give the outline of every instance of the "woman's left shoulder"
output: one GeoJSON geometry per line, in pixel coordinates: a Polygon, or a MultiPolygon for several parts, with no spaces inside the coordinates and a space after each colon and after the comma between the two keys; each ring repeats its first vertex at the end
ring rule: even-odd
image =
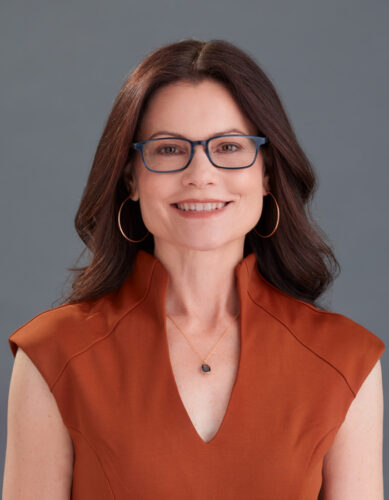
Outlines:
{"type": "Polygon", "coordinates": [[[362,384],[385,350],[385,344],[381,338],[366,327],[344,314],[320,308],[310,303],[292,296],[277,288],[262,278],[258,278],[250,290],[251,300],[258,306],[261,313],[265,312],[272,322],[276,322],[293,335],[300,344],[343,375],[355,397],[362,384]]]}
{"type": "Polygon", "coordinates": [[[375,333],[346,315],[341,313],[320,309],[308,303],[302,303],[298,306],[301,313],[297,328],[300,339],[306,342],[309,347],[339,370],[343,374],[355,396],[366,378],[379,360],[386,348],[384,341],[375,333]]]}

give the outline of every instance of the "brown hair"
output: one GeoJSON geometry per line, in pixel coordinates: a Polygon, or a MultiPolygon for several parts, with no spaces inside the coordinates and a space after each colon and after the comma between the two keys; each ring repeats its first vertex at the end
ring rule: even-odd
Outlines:
{"type": "MultiPolygon", "coordinates": [[[[126,169],[130,168],[133,152],[129,145],[134,141],[150,97],[160,86],[181,80],[196,82],[209,77],[226,85],[242,111],[258,129],[258,134],[267,137],[269,142],[261,147],[266,172],[269,176],[271,190],[279,204],[281,217],[276,233],[268,239],[260,238],[253,229],[245,236],[244,257],[253,251],[256,255],[258,270],[273,285],[290,295],[320,307],[315,301],[331,283],[340,267],[320,228],[313,222],[309,205],[316,186],[316,180],[310,163],[300,146],[279,98],[271,81],[249,55],[231,43],[221,40],[204,41],[193,39],[186,39],[165,46],[149,54],[129,75],[116,98],[97,147],[92,166],[75,219],[76,230],[86,247],[80,257],[89,249],[88,265],[67,269],[77,274],[72,281],[72,292],[61,302],[68,303],[94,299],[120,286],[132,270],[137,252],[141,249],[153,254],[154,240],[151,234],[140,243],[129,243],[120,233],[117,222],[117,215],[121,202],[129,195],[125,181],[126,169]]],[[[124,232],[134,239],[140,239],[148,232],[142,221],[139,203],[129,200],[123,210],[121,219],[124,232]]],[[[267,235],[274,226],[274,213],[271,209],[271,196],[265,196],[262,216],[256,230],[267,235]]]]}

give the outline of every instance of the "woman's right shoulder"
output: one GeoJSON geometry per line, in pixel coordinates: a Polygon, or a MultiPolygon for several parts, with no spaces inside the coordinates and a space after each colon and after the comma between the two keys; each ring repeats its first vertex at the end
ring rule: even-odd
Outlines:
{"type": "Polygon", "coordinates": [[[100,308],[85,302],[66,304],[42,311],[20,326],[8,336],[8,341],[12,354],[15,359],[19,346],[40,372],[51,391],[61,373],[69,360],[78,352],[84,349],[102,335],[105,330],[105,317],[100,308]]]}

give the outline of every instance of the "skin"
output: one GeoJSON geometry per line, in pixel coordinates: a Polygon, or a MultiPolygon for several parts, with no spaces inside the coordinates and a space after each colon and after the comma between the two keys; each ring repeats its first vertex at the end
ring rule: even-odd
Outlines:
{"type": "Polygon", "coordinates": [[[7,442],[5,460],[3,488],[1,498],[5,500],[26,500],[30,499],[51,500],[68,500],[71,496],[71,489],[74,460],[73,446],[71,437],[63,421],[55,399],[46,382],[39,371],[24,351],[18,347],[15,359],[10,384],[8,406],[7,429],[7,442]]]}
{"type": "MultiPolygon", "coordinates": [[[[268,194],[269,184],[260,150],[255,163],[248,169],[228,170],[216,168],[209,161],[203,147],[197,146],[191,163],[185,170],[166,174],[151,172],[144,167],[140,154],[136,155],[134,164],[127,177],[128,187],[134,201],[139,200],[143,220],[148,230],[154,235],[155,247],[154,254],[163,263],[170,277],[165,306],[167,316],[166,329],[170,360],[180,398],[197,434],[207,442],[215,436],[225,415],[237,372],[240,349],[239,323],[234,317],[239,313],[239,301],[233,268],[243,259],[245,235],[256,225],[261,215],[264,195],[268,194]],[[190,219],[181,216],[170,204],[189,198],[233,201],[224,213],[213,217],[190,219]],[[228,332],[217,347],[217,353],[210,360],[212,367],[212,377],[204,377],[199,368],[199,356],[169,318],[175,321],[197,349],[205,358],[228,327],[228,332]]],[[[144,115],[137,140],[146,140],[159,131],[179,134],[189,139],[198,140],[238,130],[241,134],[257,135],[257,129],[243,114],[226,88],[212,79],[197,84],[182,82],[171,84],[158,90],[153,96],[144,115]]]]}
{"type": "Polygon", "coordinates": [[[331,447],[324,458],[323,465],[323,491],[319,500],[384,500],[383,471],[383,417],[384,407],[381,363],[378,361],[365,380],[352,403],[331,447]]]}
{"type": "MultiPolygon", "coordinates": [[[[197,147],[193,161],[185,171],[168,174],[156,174],[145,169],[139,154],[126,178],[133,201],[139,200],[144,223],[155,239],[155,255],[166,267],[171,278],[166,299],[166,312],[174,317],[186,334],[200,346],[210,337],[216,340],[238,310],[239,305],[233,275],[234,266],[242,259],[245,234],[256,224],[261,215],[263,198],[270,189],[268,177],[265,173],[260,151],[256,162],[251,168],[229,172],[212,166],[201,147],[197,147]],[[205,219],[186,219],[176,214],[168,204],[184,199],[191,198],[217,198],[234,201],[232,209],[222,217],[205,219]]],[[[382,448],[383,432],[383,397],[381,365],[379,360],[366,379],[351,406],[323,463],[323,487],[320,498],[326,500],[383,500],[382,448]]],[[[217,82],[209,80],[196,84],[181,82],[169,85],[157,91],[150,102],[143,119],[138,140],[146,140],[153,134],[161,130],[179,133],[190,140],[203,139],[232,128],[239,128],[244,133],[256,135],[256,130],[241,112],[227,89],[217,82]]],[[[195,385],[188,377],[186,368],[194,359],[185,341],[169,326],[167,332],[173,369],[182,400],[198,432],[209,438],[215,435],[225,413],[232,384],[236,371],[227,369],[220,380],[201,386],[200,378],[195,385]],[[213,409],[206,414],[204,408],[211,408],[213,403],[213,409]],[[222,402],[218,405],[214,404],[216,399],[222,402]]],[[[236,341],[224,349],[225,357],[236,361],[239,346],[236,341]]],[[[239,332],[235,329],[235,340],[239,332]]]]}
{"type": "MultiPolygon", "coordinates": [[[[168,174],[156,174],[145,169],[138,158],[126,178],[134,200],[139,199],[144,223],[155,239],[155,255],[166,267],[171,277],[166,304],[166,312],[172,315],[183,329],[199,346],[212,347],[238,310],[239,304],[232,271],[243,256],[244,235],[256,224],[262,212],[262,197],[267,193],[269,186],[260,154],[252,168],[228,172],[212,166],[201,147],[197,147],[193,162],[185,171],[168,174]],[[179,217],[168,204],[188,197],[232,199],[235,204],[221,217],[195,220],[179,217]]],[[[53,396],[44,379],[26,354],[19,348],[16,354],[10,385],[8,408],[7,441],[2,498],[6,500],[38,498],[44,500],[64,500],[70,498],[74,457],[72,441],[53,396]]],[[[383,500],[382,459],[383,399],[381,367],[379,360],[366,379],[352,404],[323,463],[323,489],[320,500],[383,500]]],[[[255,135],[256,131],[242,114],[226,89],[215,82],[206,81],[198,85],[180,83],[161,89],[151,100],[142,124],[139,141],[159,130],[178,132],[190,139],[202,139],[231,128],[240,128],[243,133],[255,135]]],[[[182,400],[198,433],[205,439],[210,439],[219,427],[227,405],[236,372],[239,333],[235,323],[220,345],[213,362],[222,359],[212,379],[189,377],[187,367],[198,360],[184,339],[169,325],[167,332],[172,365],[182,400]]]]}
{"type": "MultiPolygon", "coordinates": [[[[263,162],[260,149],[256,161],[250,168],[231,171],[215,168],[209,161],[202,146],[196,146],[193,161],[184,171],[167,174],[160,174],[148,171],[137,153],[133,167],[133,174],[128,180],[128,187],[134,201],[139,200],[143,220],[148,230],[153,234],[155,243],[155,256],[164,264],[171,278],[171,285],[167,293],[166,312],[198,322],[197,317],[202,317],[202,327],[207,326],[211,329],[217,325],[221,326],[240,310],[233,278],[234,267],[243,257],[245,235],[256,225],[262,212],[263,198],[269,191],[268,176],[265,175],[263,162]],[[187,219],[178,214],[169,204],[188,198],[230,200],[234,202],[223,215],[201,219],[187,219]]],[[[142,122],[138,140],[146,140],[159,131],[175,132],[191,140],[204,139],[232,129],[238,129],[244,134],[257,135],[257,130],[241,111],[227,89],[222,85],[210,79],[197,84],[182,82],[171,84],[158,90],[150,101],[142,122]]]]}

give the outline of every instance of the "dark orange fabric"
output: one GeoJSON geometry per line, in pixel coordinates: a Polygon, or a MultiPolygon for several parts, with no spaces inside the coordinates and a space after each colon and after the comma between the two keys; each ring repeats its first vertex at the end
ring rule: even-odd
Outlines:
{"type": "Polygon", "coordinates": [[[380,338],[343,315],[323,311],[287,295],[268,283],[258,271],[254,253],[244,258],[235,268],[240,303],[241,349],[238,373],[224,419],[215,437],[207,443],[200,438],[192,424],[179,395],[171,367],[165,328],[165,300],[169,279],[168,271],[156,257],[140,249],[137,255],[134,270],[119,290],[107,294],[92,304],[65,305],[40,313],[9,336],[9,342],[14,356],[19,345],[39,369],[54,396],[74,444],[75,454],[72,500],[139,499],[193,500],[280,499],[313,500],[318,498],[322,480],[322,461],[346,415],[348,409],[364,380],[384,351],[385,345],[380,338]]]}

